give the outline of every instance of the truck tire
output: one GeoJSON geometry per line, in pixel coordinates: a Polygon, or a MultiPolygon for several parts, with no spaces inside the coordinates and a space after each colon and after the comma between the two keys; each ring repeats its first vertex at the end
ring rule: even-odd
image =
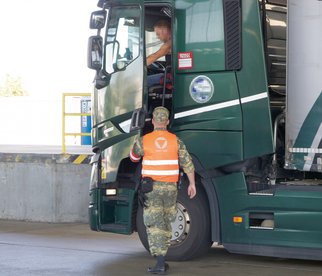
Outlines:
{"type": "MultiPolygon", "coordinates": [[[[206,253],[212,245],[211,237],[210,220],[209,210],[207,196],[201,187],[197,183],[197,195],[192,199],[188,198],[187,189],[188,184],[184,183],[178,192],[177,209],[178,210],[176,219],[172,225],[172,234],[171,245],[168,251],[166,258],[169,261],[183,261],[198,257],[206,253]]],[[[144,247],[149,251],[146,229],[143,222],[143,210],[141,206],[139,206],[137,214],[137,229],[139,237],[144,247]]]]}

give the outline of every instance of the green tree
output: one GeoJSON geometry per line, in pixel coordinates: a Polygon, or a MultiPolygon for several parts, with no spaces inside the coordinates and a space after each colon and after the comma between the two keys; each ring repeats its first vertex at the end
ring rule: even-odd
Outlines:
{"type": "Polygon", "coordinates": [[[8,97],[13,96],[27,96],[28,94],[28,92],[24,89],[22,85],[22,81],[20,77],[15,77],[17,78],[11,77],[8,73],[5,78],[4,85],[0,87],[0,96],[4,96],[8,97]]]}

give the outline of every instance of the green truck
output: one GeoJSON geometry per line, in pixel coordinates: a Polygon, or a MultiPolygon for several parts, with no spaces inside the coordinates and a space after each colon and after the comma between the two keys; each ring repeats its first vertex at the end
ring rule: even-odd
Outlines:
{"type": "Polygon", "coordinates": [[[91,13],[90,26],[97,33],[88,39],[88,67],[96,71],[92,96],[92,140],[93,152],[90,188],[89,223],[92,230],[125,234],[137,231],[143,245],[148,249],[146,233],[142,218],[142,209],[138,203],[137,190],[140,179],[140,165],[130,162],[129,153],[136,138],[152,130],[151,117],[153,108],[162,105],[171,110],[169,129],[183,140],[192,156],[196,170],[197,196],[191,201],[187,196],[187,179],[183,174],[178,186],[177,217],[173,224],[171,246],[167,256],[168,260],[187,260],[205,254],[214,243],[223,245],[229,252],[279,257],[322,260],[322,37],[322,0],[164,0],[98,0],[99,9],[91,13]],[[171,63],[161,59],[146,67],[146,57],[161,46],[154,32],[153,24],[162,19],[171,21],[172,35],[171,63]],[[162,74],[161,81],[150,87],[147,83],[148,76],[162,74]]]}

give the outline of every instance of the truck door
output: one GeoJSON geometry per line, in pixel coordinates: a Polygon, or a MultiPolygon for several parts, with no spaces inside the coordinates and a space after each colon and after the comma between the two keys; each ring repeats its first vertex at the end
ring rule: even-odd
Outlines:
{"type": "Polygon", "coordinates": [[[105,81],[106,86],[101,88],[96,84],[96,90],[94,94],[94,103],[96,104],[93,117],[94,139],[93,144],[98,146],[101,149],[112,145],[124,139],[129,133],[131,118],[133,111],[142,107],[143,89],[143,32],[142,27],[143,25],[142,8],[139,4],[140,1],[133,1],[133,4],[121,5],[116,5],[110,8],[109,11],[106,31],[104,39],[104,52],[103,69],[98,76],[101,80],[97,81],[98,85],[102,79],[105,81]]]}
{"type": "Polygon", "coordinates": [[[134,1],[107,1],[108,16],[106,28],[100,30],[102,39],[102,66],[97,72],[95,79],[95,87],[92,99],[92,126],[92,141],[93,149],[96,155],[93,159],[93,167],[92,171],[93,179],[90,190],[91,201],[89,207],[91,226],[92,230],[98,230],[122,233],[130,233],[132,229],[132,221],[131,216],[135,195],[134,191],[135,183],[120,178],[119,168],[121,161],[127,158],[134,140],[140,129],[130,132],[130,126],[133,113],[143,107],[144,72],[143,67],[144,61],[143,42],[144,38],[143,9],[142,1],[132,0],[134,1]]]}

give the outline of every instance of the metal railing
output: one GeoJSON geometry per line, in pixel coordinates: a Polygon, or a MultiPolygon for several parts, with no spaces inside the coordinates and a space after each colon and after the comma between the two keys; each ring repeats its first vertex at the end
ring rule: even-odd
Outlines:
{"type": "Polygon", "coordinates": [[[66,136],[91,136],[91,132],[66,132],[66,117],[71,116],[91,116],[91,114],[89,113],[82,113],[80,112],[76,113],[70,112],[66,112],[66,97],[87,97],[92,95],[89,93],[63,93],[62,96],[62,153],[65,154],[66,152],[66,136]]]}

